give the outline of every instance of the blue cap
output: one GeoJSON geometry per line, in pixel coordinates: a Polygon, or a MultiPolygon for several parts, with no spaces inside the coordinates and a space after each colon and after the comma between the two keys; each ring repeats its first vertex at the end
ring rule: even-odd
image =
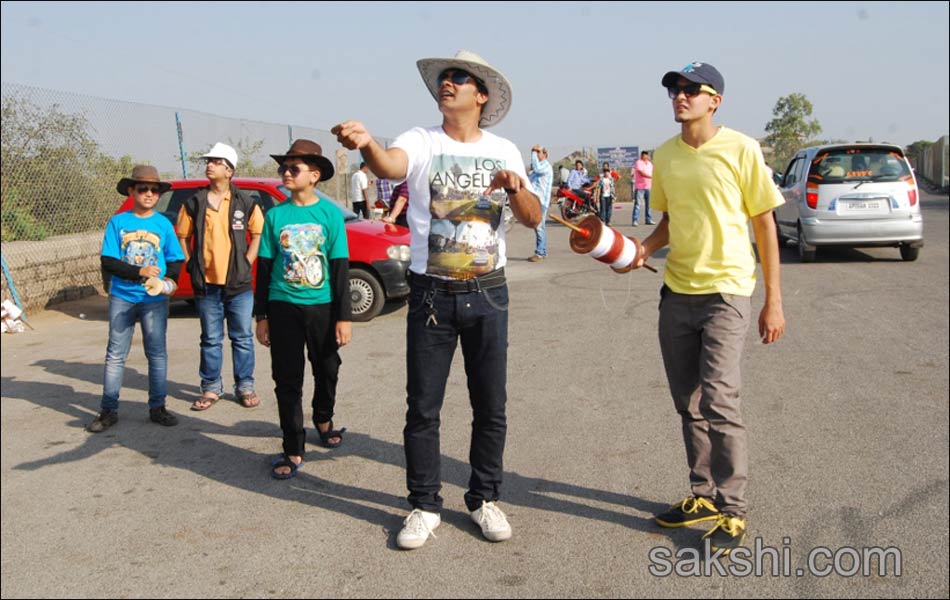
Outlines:
{"type": "Polygon", "coordinates": [[[705,84],[717,91],[720,95],[724,93],[724,80],[722,76],[716,68],[710,64],[699,62],[692,62],[680,71],[671,71],[666,73],[661,80],[661,86],[668,88],[676,85],[678,78],[682,77],[692,82],[696,83],[705,84]]]}

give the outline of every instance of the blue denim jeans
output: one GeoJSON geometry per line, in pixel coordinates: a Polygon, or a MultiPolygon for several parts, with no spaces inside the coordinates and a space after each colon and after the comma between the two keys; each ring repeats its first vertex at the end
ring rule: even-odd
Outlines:
{"type": "Polygon", "coordinates": [[[639,189],[635,190],[632,223],[637,224],[639,220],[641,201],[644,205],[644,219],[647,224],[653,221],[650,212],[650,189],[639,189]]]}
{"type": "Polygon", "coordinates": [[[535,255],[543,257],[546,257],[546,219],[548,211],[548,205],[542,205],[542,218],[540,224],[535,228],[536,242],[535,255]]]}
{"type": "Polygon", "coordinates": [[[109,304],[109,337],[105,360],[101,409],[106,410],[117,411],[119,406],[119,396],[122,385],[125,363],[130,350],[136,322],[140,322],[143,336],[143,345],[148,364],[149,393],[148,408],[153,409],[164,407],[166,398],[166,374],[167,368],[166,335],[168,312],[168,300],[134,303],[110,295],[109,304]]]}
{"type": "Polygon", "coordinates": [[[223,286],[205,284],[206,295],[194,297],[201,325],[200,360],[199,372],[202,392],[223,393],[223,384],[221,375],[223,355],[224,322],[227,322],[228,336],[230,340],[236,393],[254,390],[254,374],[255,362],[253,330],[253,292],[249,291],[228,297],[223,286]]]}
{"type": "Polygon", "coordinates": [[[499,498],[503,469],[503,457],[507,427],[505,410],[508,334],[508,285],[482,291],[454,294],[434,290],[414,281],[411,288],[407,321],[407,411],[404,435],[409,503],[415,508],[438,513],[442,508],[440,462],[440,412],[443,404],[447,380],[457,343],[461,341],[473,418],[469,457],[471,474],[465,500],[470,511],[479,508],[483,500],[494,501],[499,498]]]}

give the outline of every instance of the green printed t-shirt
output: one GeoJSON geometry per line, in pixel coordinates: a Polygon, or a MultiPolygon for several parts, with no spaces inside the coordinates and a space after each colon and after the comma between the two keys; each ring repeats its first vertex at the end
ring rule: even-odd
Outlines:
{"type": "Polygon", "coordinates": [[[750,297],[755,287],[755,257],[749,235],[749,219],[783,204],[784,200],[768,174],[758,141],[722,126],[715,136],[698,148],[691,147],[678,136],[667,141],[655,152],[653,185],[651,201],[653,209],[669,213],[669,249],[664,278],[666,285],[675,292],[685,294],[725,293],[750,297]]]}
{"type": "Polygon", "coordinates": [[[268,211],[266,217],[258,256],[274,260],[269,287],[269,300],[305,305],[328,304],[332,299],[330,284],[329,260],[348,257],[348,247],[342,211],[330,201],[322,200],[308,206],[299,206],[288,200],[268,211]]]}

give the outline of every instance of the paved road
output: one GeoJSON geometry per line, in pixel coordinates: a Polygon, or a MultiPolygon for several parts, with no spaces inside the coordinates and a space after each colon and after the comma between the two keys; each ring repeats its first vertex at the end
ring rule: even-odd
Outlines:
{"type": "MultiPolygon", "coordinates": [[[[2,338],[2,597],[362,597],[948,597],[948,198],[924,195],[927,245],[916,263],[902,263],[896,248],[828,252],[817,264],[799,265],[792,247],[781,252],[788,334],[777,346],[761,346],[750,331],[744,362],[745,415],[751,435],[750,536],[786,555],[793,575],[814,548],[897,547],[902,552],[902,576],[870,576],[738,577],[692,560],[702,528],[668,532],[653,526],[651,515],[687,494],[684,453],[658,350],[655,320],[659,276],[644,271],[621,275],[568,249],[566,229],[552,225],[550,259],[530,264],[533,234],[520,227],[512,234],[509,433],[504,500],[516,537],[498,546],[484,542],[463,507],[470,416],[461,361],[456,360],[442,417],[446,511],[437,538],[413,553],[395,550],[394,539],[406,510],[401,435],[404,407],[404,306],[397,304],[371,323],[355,325],[354,343],[344,350],[337,423],[351,428],[341,450],[310,449],[300,476],[285,483],[268,477],[267,463],[280,447],[268,355],[259,347],[257,376],[264,405],[251,411],[226,401],[201,414],[186,410],[197,391],[198,321],[186,305],[174,306],[169,329],[169,407],[182,418],[178,428],[164,429],[147,422],[145,361],[138,340],[129,359],[119,425],[96,437],[82,430],[98,407],[107,328],[104,298],[88,299],[29,316],[36,330],[2,338]],[[655,576],[649,570],[651,548],[678,554],[680,570],[705,565],[712,574],[655,576]]],[[[853,553],[843,550],[840,566],[851,569],[853,553]]],[[[629,222],[629,204],[616,214],[617,223],[629,222]]],[[[620,226],[627,235],[645,235],[645,229],[620,226]]],[[[761,288],[752,301],[761,307],[761,288]]]]}

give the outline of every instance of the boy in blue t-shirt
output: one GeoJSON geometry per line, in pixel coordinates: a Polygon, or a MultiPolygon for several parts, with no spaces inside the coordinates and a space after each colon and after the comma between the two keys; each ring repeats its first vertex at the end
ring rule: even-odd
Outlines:
{"type": "Polygon", "coordinates": [[[170,220],[153,211],[161,194],[170,189],[171,184],[161,181],[157,169],[151,166],[140,165],[133,168],[132,175],[119,181],[117,191],[124,196],[130,195],[134,203],[131,211],[118,214],[112,217],[106,227],[101,254],[102,269],[111,275],[109,303],[109,340],[106,352],[101,412],[87,427],[88,432],[97,433],[104,431],[116,423],[125,362],[129,352],[136,322],[141,322],[144,348],[149,367],[149,409],[151,421],[164,426],[177,425],[177,418],[166,410],[166,332],[168,312],[168,297],[160,294],[151,295],[144,285],[146,280],[167,278],[174,282],[179,276],[184,256],[170,220]]]}

